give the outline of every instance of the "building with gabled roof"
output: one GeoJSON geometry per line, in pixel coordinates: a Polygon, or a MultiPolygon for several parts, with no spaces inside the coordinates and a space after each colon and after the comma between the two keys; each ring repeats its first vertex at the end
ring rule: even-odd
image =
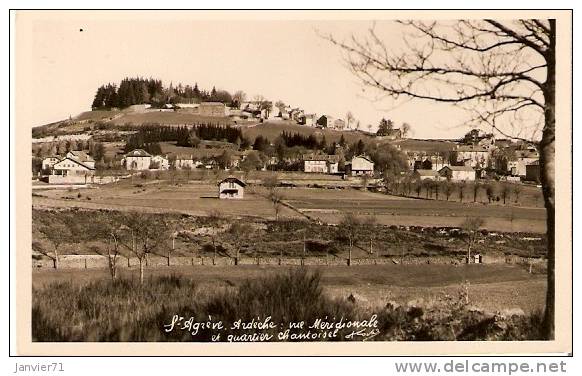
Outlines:
{"type": "Polygon", "coordinates": [[[152,155],[142,149],[135,149],[126,154],[122,162],[127,170],[149,170],[151,163],[152,155]]]}
{"type": "Polygon", "coordinates": [[[346,174],[353,176],[359,176],[364,175],[373,176],[374,172],[374,162],[368,157],[364,155],[360,155],[353,158],[350,163],[346,163],[346,174]]]}
{"type": "Polygon", "coordinates": [[[244,189],[246,185],[243,181],[235,177],[227,177],[218,183],[218,199],[244,199],[244,189]]]}
{"type": "Polygon", "coordinates": [[[476,171],[470,166],[446,166],[439,170],[439,175],[449,180],[458,181],[474,181],[476,178],[476,171]]]}
{"type": "Polygon", "coordinates": [[[413,172],[413,177],[418,180],[439,180],[440,176],[439,172],[432,169],[418,169],[413,172]]]}

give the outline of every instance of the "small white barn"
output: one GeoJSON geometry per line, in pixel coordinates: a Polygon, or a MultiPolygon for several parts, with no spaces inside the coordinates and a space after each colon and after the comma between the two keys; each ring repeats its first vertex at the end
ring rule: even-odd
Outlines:
{"type": "Polygon", "coordinates": [[[347,164],[348,172],[351,176],[359,176],[364,175],[373,176],[374,172],[374,165],[373,161],[366,156],[362,155],[353,158],[350,163],[347,164]]]}
{"type": "Polygon", "coordinates": [[[418,169],[414,171],[413,175],[416,179],[421,180],[438,180],[440,176],[438,172],[434,170],[430,169],[418,169]]]}
{"type": "Polygon", "coordinates": [[[470,166],[446,166],[439,170],[439,174],[444,177],[453,181],[474,181],[476,178],[476,171],[470,166]]]}
{"type": "Polygon", "coordinates": [[[218,183],[218,195],[219,199],[242,199],[244,196],[244,188],[247,186],[244,182],[234,177],[227,177],[218,183]]]}

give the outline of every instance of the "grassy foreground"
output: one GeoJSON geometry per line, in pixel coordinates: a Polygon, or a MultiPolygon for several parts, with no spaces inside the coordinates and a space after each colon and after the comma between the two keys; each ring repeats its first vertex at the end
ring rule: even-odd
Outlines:
{"type": "Polygon", "coordinates": [[[57,282],[33,289],[32,310],[32,335],[34,341],[212,341],[244,341],[259,340],[251,334],[263,334],[268,341],[286,340],[405,340],[534,340],[540,338],[538,330],[541,317],[538,313],[527,315],[493,314],[469,306],[462,293],[457,296],[449,295],[423,304],[401,305],[388,301],[386,306],[373,309],[360,306],[353,298],[331,298],[323,292],[320,273],[299,268],[278,274],[245,281],[237,287],[224,287],[210,290],[183,276],[166,276],[150,277],[143,286],[129,279],[114,281],[100,280],[77,286],[70,282],[57,282]],[[375,323],[375,327],[368,326],[362,335],[354,335],[354,327],[340,327],[332,337],[333,330],[309,329],[318,319],[335,323],[375,323]],[[239,324],[264,322],[268,318],[272,326],[245,328],[239,324]],[[198,324],[215,324],[220,321],[223,329],[198,324]],[[295,336],[279,337],[285,331],[295,336]],[[178,316],[185,319],[172,325],[178,316]],[[221,334],[220,338],[214,337],[217,333],[221,334]]]}

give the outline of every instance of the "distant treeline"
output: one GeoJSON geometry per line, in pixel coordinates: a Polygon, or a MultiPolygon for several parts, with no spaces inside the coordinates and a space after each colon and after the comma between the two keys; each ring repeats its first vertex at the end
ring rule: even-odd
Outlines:
{"type": "Polygon", "coordinates": [[[197,103],[205,101],[220,102],[227,104],[231,104],[233,100],[232,96],[228,91],[222,90],[217,90],[213,86],[212,91],[200,90],[196,82],[194,86],[178,84],[176,87],[171,82],[168,88],[164,88],[161,80],[152,78],[146,79],[139,77],[137,78],[124,78],[118,86],[114,83],[109,83],[98,88],[92,104],[92,109],[124,108],[136,104],[141,104],[148,103],[155,107],[160,107],[170,103],[197,103]]]}
{"type": "Polygon", "coordinates": [[[246,147],[250,144],[243,136],[241,130],[233,127],[208,124],[202,124],[190,129],[185,126],[178,127],[164,126],[160,125],[143,127],[133,134],[128,137],[125,147],[125,152],[140,148],[152,153],[157,154],[162,153],[158,150],[159,146],[158,142],[176,142],[177,146],[195,147],[199,144],[200,140],[205,140],[224,141],[246,147]]]}
{"type": "Polygon", "coordinates": [[[327,149],[327,143],[324,135],[320,142],[313,134],[306,136],[299,133],[292,133],[283,131],[281,135],[282,139],[287,147],[292,147],[299,146],[304,147],[308,149],[327,149]]]}

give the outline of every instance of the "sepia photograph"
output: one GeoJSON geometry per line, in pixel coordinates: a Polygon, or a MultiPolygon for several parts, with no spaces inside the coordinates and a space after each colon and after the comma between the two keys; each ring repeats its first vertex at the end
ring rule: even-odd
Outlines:
{"type": "Polygon", "coordinates": [[[283,342],[293,347],[260,347],[281,355],[357,353],[363,355],[511,352],[572,352],[572,11],[192,11],[22,11],[15,11],[17,214],[18,345],[29,354],[108,354],[120,343],[157,343],[136,352],[156,355],[211,351],[209,343],[223,344],[230,354],[254,353],[256,344],[283,342]],[[163,347],[169,342],[197,343],[202,347],[163,347]],[[350,347],[343,350],[328,345],[333,341],[350,347]]]}

